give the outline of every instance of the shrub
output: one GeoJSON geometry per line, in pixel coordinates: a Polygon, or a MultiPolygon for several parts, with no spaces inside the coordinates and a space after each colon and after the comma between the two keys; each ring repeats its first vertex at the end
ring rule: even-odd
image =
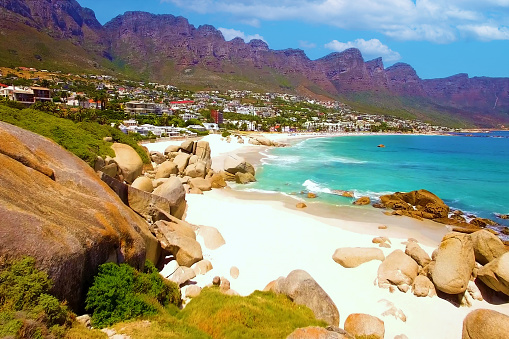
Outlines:
{"type": "Polygon", "coordinates": [[[87,295],[86,304],[86,309],[93,312],[92,317],[92,325],[100,327],[109,326],[117,322],[145,315],[153,314],[157,313],[159,307],[170,304],[181,304],[180,291],[174,282],[163,280],[151,262],[146,262],[146,268],[144,273],[138,271],[126,264],[117,265],[113,263],[107,263],[100,266],[98,275],[95,277],[94,282],[87,295]]]}
{"type": "Polygon", "coordinates": [[[221,135],[223,135],[221,136],[225,138],[231,135],[231,133],[227,131],[223,131],[221,135]]]}

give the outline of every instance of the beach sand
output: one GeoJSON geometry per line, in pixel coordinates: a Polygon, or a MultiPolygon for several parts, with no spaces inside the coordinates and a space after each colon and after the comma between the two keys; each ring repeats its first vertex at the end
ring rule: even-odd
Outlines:
{"type": "MultiPolygon", "coordinates": [[[[355,268],[345,268],[333,261],[332,256],[335,250],[342,247],[377,247],[371,240],[377,236],[386,236],[391,240],[392,248],[381,248],[386,256],[396,249],[405,250],[405,240],[413,237],[430,256],[448,230],[445,226],[429,221],[420,221],[405,217],[386,216],[380,211],[369,206],[359,207],[337,207],[316,203],[306,199],[307,209],[296,209],[297,198],[276,193],[270,194],[223,189],[206,192],[202,195],[187,195],[188,209],[185,217],[187,222],[198,225],[213,226],[221,232],[226,244],[215,250],[207,249],[201,237],[197,237],[203,248],[204,258],[210,260],[214,268],[206,274],[193,279],[200,287],[210,284],[214,276],[223,276],[229,279],[232,289],[243,295],[248,295],[256,290],[262,290],[268,283],[297,269],[306,270],[330,296],[340,312],[340,328],[350,313],[366,313],[377,317],[385,322],[385,338],[392,338],[403,333],[409,338],[461,338],[463,318],[470,312],[479,308],[493,309],[509,315],[508,304],[492,304],[475,300],[472,307],[458,307],[439,297],[418,298],[410,292],[404,293],[397,290],[393,293],[378,287],[375,282],[380,261],[372,261],[355,268]],[[392,308],[401,310],[406,317],[406,322],[393,315],[382,314],[392,308]],[[236,280],[229,275],[231,266],[236,266],[240,273],[236,280]],[[388,229],[377,229],[381,225],[385,225],[388,229]]],[[[211,145],[214,168],[220,168],[225,156],[232,153],[248,155],[255,162],[259,157],[258,152],[267,148],[247,144],[227,143],[216,135],[204,137],[211,145]]],[[[168,143],[146,145],[151,150],[164,151],[168,143]]],[[[292,141],[292,136],[278,135],[277,140],[292,141]]],[[[171,265],[162,272],[173,271],[171,265]]],[[[274,140],[274,135],[266,135],[274,140]]]]}

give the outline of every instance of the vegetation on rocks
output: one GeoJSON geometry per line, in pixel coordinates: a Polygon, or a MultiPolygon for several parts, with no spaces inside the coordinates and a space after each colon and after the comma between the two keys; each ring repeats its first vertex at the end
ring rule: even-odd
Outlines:
{"type": "Polygon", "coordinates": [[[57,117],[47,113],[31,109],[25,109],[21,110],[3,105],[0,105],[0,120],[31,131],[51,139],[89,164],[93,166],[97,156],[116,156],[110,147],[112,143],[102,140],[106,137],[110,137],[116,142],[127,144],[134,148],[140,156],[144,163],[149,163],[150,159],[142,147],[138,145],[135,139],[130,136],[126,135],[119,130],[115,128],[93,122],[79,122],[77,123],[67,119],[57,117]]]}

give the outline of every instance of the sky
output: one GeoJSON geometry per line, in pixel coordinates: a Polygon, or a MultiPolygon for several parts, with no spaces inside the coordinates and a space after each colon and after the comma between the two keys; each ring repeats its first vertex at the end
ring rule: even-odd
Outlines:
{"type": "Polygon", "coordinates": [[[252,39],[262,39],[274,50],[297,48],[304,50],[308,57],[313,60],[353,47],[360,49],[365,60],[382,57],[386,68],[397,62],[403,62],[412,65],[422,79],[441,78],[464,72],[470,76],[509,77],[509,0],[76,0],[83,6],[95,11],[97,19],[103,24],[127,11],[144,11],[156,14],[169,14],[186,17],[195,28],[206,23],[212,25],[221,31],[227,41],[239,36],[248,42],[252,39]]]}

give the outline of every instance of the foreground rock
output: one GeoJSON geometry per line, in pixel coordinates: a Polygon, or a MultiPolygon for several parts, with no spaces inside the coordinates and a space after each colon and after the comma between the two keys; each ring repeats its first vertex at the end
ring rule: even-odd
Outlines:
{"type": "Polygon", "coordinates": [[[470,236],[472,240],[474,251],[476,261],[483,265],[484,265],[501,256],[507,251],[502,241],[496,236],[490,232],[486,230],[481,230],[471,234],[470,236]]]}
{"type": "Polygon", "coordinates": [[[91,283],[99,265],[108,261],[128,263],[138,269],[142,269],[146,258],[156,263],[161,252],[157,241],[151,234],[145,221],[131,209],[124,205],[112,190],[100,180],[93,169],[80,159],[46,138],[5,123],[0,122],[0,199],[1,230],[0,245],[0,254],[15,258],[27,255],[34,257],[38,268],[47,272],[54,283],[52,291],[58,298],[67,300],[70,307],[77,312],[82,308],[87,289],[91,283]]]}
{"type": "Polygon", "coordinates": [[[335,262],[346,268],[351,268],[356,267],[364,263],[374,260],[378,260],[382,261],[386,258],[382,250],[378,248],[337,248],[332,257],[335,262]]]}
{"type": "Polygon", "coordinates": [[[482,267],[478,272],[477,277],[489,287],[494,290],[501,292],[509,296],[509,252],[506,253],[482,267]]]}
{"type": "Polygon", "coordinates": [[[385,329],[384,322],[378,318],[367,314],[354,313],[356,314],[350,314],[345,321],[344,327],[346,331],[352,335],[357,338],[383,339],[385,334],[385,329]]]}
{"type": "Polygon", "coordinates": [[[136,178],[142,174],[143,167],[143,163],[141,158],[135,150],[130,146],[125,144],[115,143],[110,147],[115,151],[115,157],[114,159],[121,171],[123,178],[127,183],[131,184],[136,178]]]}
{"type": "Polygon", "coordinates": [[[492,310],[483,309],[479,309],[469,313],[465,318],[463,322],[462,339],[480,339],[495,338],[499,339],[508,338],[509,330],[509,316],[492,310]]]}
{"type": "Polygon", "coordinates": [[[378,286],[382,288],[390,288],[391,285],[395,285],[400,291],[407,292],[417,276],[418,272],[418,264],[410,257],[400,250],[396,250],[388,255],[379,267],[377,275],[378,277],[378,286]]]}
{"type": "Polygon", "coordinates": [[[432,271],[432,280],[437,289],[448,294],[457,294],[464,293],[467,288],[475,263],[475,259],[472,241],[470,239],[469,235],[453,232],[445,235],[441,242],[436,255],[434,267],[432,271]]]}
{"type": "Polygon", "coordinates": [[[281,277],[275,281],[271,287],[272,292],[286,295],[297,304],[304,305],[311,309],[314,313],[317,319],[323,320],[329,324],[329,325],[338,326],[340,317],[338,309],[330,297],[312,277],[306,272],[302,270],[293,270],[286,278],[281,277]]]}

